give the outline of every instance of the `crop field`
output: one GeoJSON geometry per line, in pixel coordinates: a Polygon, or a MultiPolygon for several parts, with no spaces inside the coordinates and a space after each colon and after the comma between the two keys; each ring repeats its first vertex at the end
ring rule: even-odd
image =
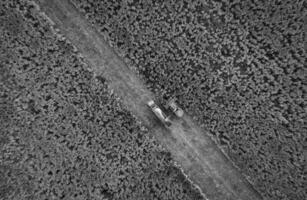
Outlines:
{"type": "Polygon", "coordinates": [[[213,1],[189,1],[185,0],[173,1],[150,1],[70,0],[104,36],[129,65],[146,83],[148,88],[165,102],[170,98],[176,98],[181,107],[197,121],[199,125],[210,132],[212,138],[265,199],[280,200],[307,199],[306,176],[305,172],[307,135],[306,116],[307,71],[306,32],[306,1],[299,0],[283,1],[276,0],[266,1],[213,1]]]}
{"type": "Polygon", "coordinates": [[[94,200],[129,199],[133,200],[142,199],[177,199],[203,199],[199,192],[186,178],[172,160],[170,153],[164,150],[148,132],[124,106],[108,87],[108,83],[104,77],[94,75],[92,71],[75,48],[65,38],[60,37],[30,1],[9,0],[0,2],[0,178],[0,200],[43,199],[89,199],[94,200]]]}

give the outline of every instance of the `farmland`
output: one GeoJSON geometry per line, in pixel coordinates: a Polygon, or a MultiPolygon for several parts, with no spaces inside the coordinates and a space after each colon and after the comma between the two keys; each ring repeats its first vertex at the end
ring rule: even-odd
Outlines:
{"type": "Polygon", "coordinates": [[[140,124],[109,88],[108,83],[104,77],[94,75],[91,68],[84,61],[74,46],[56,32],[38,11],[35,5],[28,1],[17,1],[1,1],[0,6],[0,110],[0,199],[177,199],[203,199],[199,192],[185,177],[175,165],[171,155],[149,134],[147,129],[140,124]]]}
{"type": "Polygon", "coordinates": [[[307,127],[306,120],[306,58],[304,27],[304,16],[306,16],[306,3],[302,1],[280,1],[228,3],[216,1],[203,2],[171,1],[89,1],[71,0],[76,6],[93,25],[107,38],[110,43],[129,65],[146,83],[148,88],[164,100],[175,97],[187,113],[194,117],[202,127],[210,132],[212,138],[261,194],[268,199],[306,199],[304,168],[305,157],[303,153],[305,147],[307,127]]]}

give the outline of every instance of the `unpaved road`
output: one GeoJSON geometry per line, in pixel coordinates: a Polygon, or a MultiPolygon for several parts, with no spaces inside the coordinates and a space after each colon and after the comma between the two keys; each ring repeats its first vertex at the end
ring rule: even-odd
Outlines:
{"type": "Polygon", "coordinates": [[[138,117],[155,137],[159,141],[171,152],[175,160],[194,183],[199,186],[206,198],[213,200],[257,200],[262,198],[260,196],[237,170],[214,143],[207,134],[192,122],[191,118],[186,115],[181,119],[177,119],[170,128],[165,128],[155,117],[145,104],[154,96],[127,66],[105,41],[102,35],[93,27],[79,14],[74,6],[67,0],[35,0],[41,9],[61,32],[79,51],[94,71],[97,76],[100,75],[108,79],[110,88],[122,99],[122,101],[133,114],[138,117]]]}

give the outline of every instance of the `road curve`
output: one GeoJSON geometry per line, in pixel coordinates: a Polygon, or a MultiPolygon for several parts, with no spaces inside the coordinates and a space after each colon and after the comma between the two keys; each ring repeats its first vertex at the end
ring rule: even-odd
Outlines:
{"type": "Polygon", "coordinates": [[[170,128],[166,128],[160,123],[156,119],[153,114],[146,105],[146,102],[155,96],[147,89],[145,85],[127,65],[122,60],[113,50],[104,39],[104,38],[76,9],[68,0],[35,0],[39,7],[53,24],[55,28],[59,29],[61,34],[67,38],[79,51],[97,76],[102,76],[108,80],[110,89],[114,90],[117,96],[121,98],[126,107],[142,122],[162,145],[171,152],[175,160],[192,181],[195,184],[199,187],[207,199],[212,200],[258,200],[262,199],[258,192],[254,190],[252,186],[238,171],[210,138],[207,133],[194,124],[190,117],[186,115],[181,119],[177,119],[170,128]]]}

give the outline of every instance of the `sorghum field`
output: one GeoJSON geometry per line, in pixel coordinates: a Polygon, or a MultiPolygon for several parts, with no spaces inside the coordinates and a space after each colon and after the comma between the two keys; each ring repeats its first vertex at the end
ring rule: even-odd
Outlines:
{"type": "Polygon", "coordinates": [[[183,109],[197,120],[199,125],[208,131],[213,139],[261,194],[264,198],[278,200],[286,199],[295,200],[307,198],[306,177],[306,152],[307,133],[306,100],[307,84],[306,24],[307,2],[302,0],[275,0],[265,1],[255,0],[237,1],[217,0],[199,1],[175,0],[156,1],[148,0],[144,1],[130,0],[120,1],[102,0],[71,0],[84,15],[104,36],[129,65],[146,83],[148,88],[163,99],[176,98],[183,109]]]}
{"type": "Polygon", "coordinates": [[[169,152],[165,151],[148,132],[122,104],[118,98],[108,88],[108,84],[105,78],[100,76],[95,76],[90,68],[72,45],[57,34],[31,1],[24,0],[1,0],[0,5],[0,180],[0,200],[22,200],[77,199],[81,200],[142,199],[185,199],[203,199],[199,192],[186,178],[175,164],[169,152]]]}

